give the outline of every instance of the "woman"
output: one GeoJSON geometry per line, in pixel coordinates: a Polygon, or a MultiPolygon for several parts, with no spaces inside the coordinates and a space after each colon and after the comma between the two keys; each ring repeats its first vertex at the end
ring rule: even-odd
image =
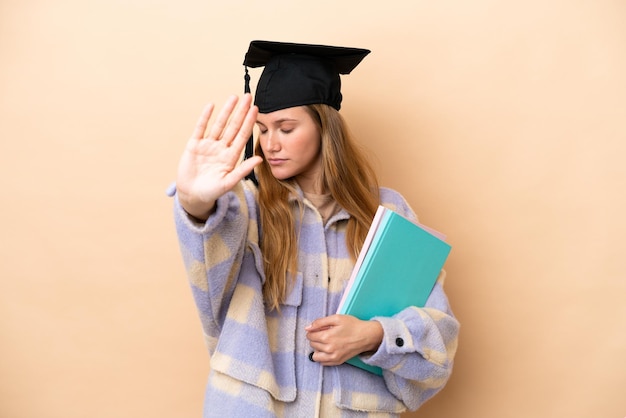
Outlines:
{"type": "Polygon", "coordinates": [[[257,87],[254,106],[250,94],[229,99],[210,127],[213,104],[204,110],[181,158],[176,186],[175,216],[180,245],[211,358],[211,368],[205,396],[204,417],[396,417],[405,410],[414,410],[444,387],[451,373],[459,326],[450,309],[443,288],[443,271],[424,308],[410,307],[391,317],[379,317],[364,321],[351,316],[334,314],[378,204],[382,204],[414,220],[414,213],[399,193],[378,186],[374,173],[348,131],[339,111],[341,99],[339,74],[348,74],[370,51],[350,48],[252,41],[244,65],[265,67],[257,87]],[[259,132],[256,154],[239,163],[239,158],[256,124],[259,132]],[[382,377],[344,362],[355,356],[384,370],[382,377]],[[256,178],[244,180],[254,172],[256,178]]]}

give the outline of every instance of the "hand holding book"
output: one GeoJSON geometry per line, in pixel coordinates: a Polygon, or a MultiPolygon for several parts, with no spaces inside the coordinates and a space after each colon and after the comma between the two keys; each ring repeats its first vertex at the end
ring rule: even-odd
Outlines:
{"type": "Polygon", "coordinates": [[[317,362],[325,366],[331,366],[338,365],[363,352],[373,352],[377,350],[383,338],[383,330],[381,324],[375,321],[364,321],[349,315],[332,315],[314,321],[306,327],[307,335],[311,348],[315,351],[310,354],[310,360],[317,362]]]}
{"type": "MultiPolygon", "coordinates": [[[[377,316],[392,316],[410,306],[423,307],[428,298],[452,247],[444,241],[444,236],[434,230],[412,222],[390,209],[380,206],[375,216],[337,311],[338,314],[351,315],[363,320],[368,320],[377,316]]],[[[382,374],[382,369],[364,364],[357,356],[347,362],[377,374],[382,374]]]]}

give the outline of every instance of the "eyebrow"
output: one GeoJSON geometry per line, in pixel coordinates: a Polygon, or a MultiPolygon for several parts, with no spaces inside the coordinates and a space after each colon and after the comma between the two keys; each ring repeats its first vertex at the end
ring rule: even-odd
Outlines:
{"type": "MultiPolygon", "coordinates": [[[[285,122],[298,122],[298,119],[290,118],[281,118],[271,122],[273,123],[271,124],[278,125],[279,125],[285,122]]],[[[256,123],[257,124],[265,126],[265,124],[257,120],[256,123]]]]}

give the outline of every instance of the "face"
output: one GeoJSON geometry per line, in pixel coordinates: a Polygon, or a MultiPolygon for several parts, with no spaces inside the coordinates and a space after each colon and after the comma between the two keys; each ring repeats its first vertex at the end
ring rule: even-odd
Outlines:
{"type": "Polygon", "coordinates": [[[259,129],[259,142],[266,160],[270,167],[273,175],[281,181],[294,177],[304,191],[312,191],[320,174],[321,168],[321,138],[318,128],[313,119],[305,107],[301,106],[279,110],[271,113],[257,115],[257,125],[259,129]]]}

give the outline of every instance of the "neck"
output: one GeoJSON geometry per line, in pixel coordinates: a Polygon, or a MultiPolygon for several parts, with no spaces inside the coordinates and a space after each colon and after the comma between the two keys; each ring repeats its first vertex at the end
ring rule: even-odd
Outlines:
{"type": "Polygon", "coordinates": [[[325,192],[320,180],[320,176],[313,176],[299,175],[295,179],[302,191],[306,193],[319,194],[324,194],[325,192]]]}

